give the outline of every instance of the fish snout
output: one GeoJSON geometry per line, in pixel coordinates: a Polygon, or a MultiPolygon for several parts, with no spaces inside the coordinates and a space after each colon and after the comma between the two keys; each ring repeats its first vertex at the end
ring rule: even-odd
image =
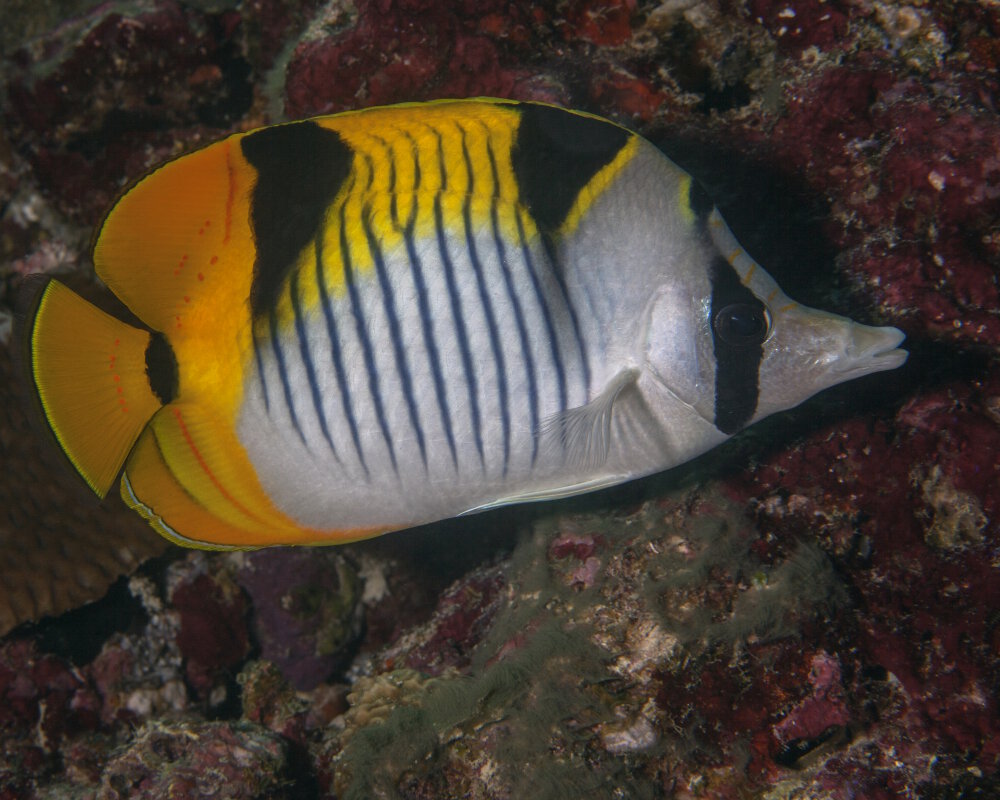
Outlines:
{"type": "Polygon", "coordinates": [[[838,371],[846,376],[855,377],[880,371],[894,369],[902,365],[907,360],[908,352],[898,347],[905,340],[905,334],[897,328],[888,326],[874,327],[851,322],[849,328],[842,366],[838,371]]]}
{"type": "Polygon", "coordinates": [[[776,323],[775,334],[767,344],[760,370],[760,391],[755,420],[799,404],[809,397],[829,387],[870,374],[899,367],[907,360],[908,353],[899,347],[906,336],[894,327],[881,327],[862,325],[842,316],[802,306],[783,311],[776,323]]]}

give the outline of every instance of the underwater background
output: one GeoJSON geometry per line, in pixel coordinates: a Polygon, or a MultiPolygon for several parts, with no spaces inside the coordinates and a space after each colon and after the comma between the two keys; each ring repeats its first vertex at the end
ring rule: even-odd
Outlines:
{"type": "Polygon", "coordinates": [[[875,0],[545,0],[536,4],[498,0],[137,0],[106,2],[4,0],[0,42],[0,714],[0,798],[577,798],[821,798],[861,800],[992,798],[1000,792],[1000,3],[875,0]],[[643,133],[703,182],[743,245],[796,300],[906,331],[910,360],[902,369],[843,385],[754,427],[716,451],[665,474],[583,498],[478,515],[347,547],[210,554],[168,546],[115,498],[100,506],[39,435],[21,395],[14,324],[19,286],[33,273],[56,275],[97,302],[108,296],[94,281],[88,247],[93,228],[126,185],[160,162],[232,132],[287,119],[393,102],[480,95],[549,101],[606,116],[643,133]]]}

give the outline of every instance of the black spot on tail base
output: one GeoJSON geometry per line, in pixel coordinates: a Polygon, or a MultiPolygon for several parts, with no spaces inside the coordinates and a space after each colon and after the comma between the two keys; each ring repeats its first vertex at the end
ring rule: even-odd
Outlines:
{"type": "Polygon", "coordinates": [[[351,169],[353,152],[338,134],[311,121],[269,127],[250,134],[241,140],[242,154],[257,171],[257,179],[252,194],[250,215],[257,251],[250,297],[251,310],[255,317],[260,317],[274,306],[283,283],[302,251],[315,237],[321,228],[326,210],[335,198],[351,169]]]}
{"type": "MultiPolygon", "coordinates": [[[[715,426],[722,432],[730,435],[736,433],[748,424],[755,413],[759,397],[759,369],[763,354],[763,345],[758,339],[742,345],[734,345],[718,334],[713,324],[712,332],[716,365],[715,386],[715,426]]],[[[743,285],[737,272],[723,257],[717,256],[710,269],[712,289],[710,318],[714,321],[720,311],[731,305],[746,305],[758,308],[761,315],[765,314],[765,306],[750,289],[743,285]]]]}
{"type": "Polygon", "coordinates": [[[158,332],[153,332],[145,352],[146,372],[151,390],[162,404],[166,405],[175,399],[178,389],[178,365],[173,351],[165,336],[158,332]]]}
{"type": "Polygon", "coordinates": [[[632,134],[608,121],[585,116],[555,107],[526,103],[520,105],[521,118],[512,152],[513,167],[522,200],[541,229],[552,232],[556,231],[566,218],[580,192],[604,166],[611,162],[625,145],[632,134]]]}

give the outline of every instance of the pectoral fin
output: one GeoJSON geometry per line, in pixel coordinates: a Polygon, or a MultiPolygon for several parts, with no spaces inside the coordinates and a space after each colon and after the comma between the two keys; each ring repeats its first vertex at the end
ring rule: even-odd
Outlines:
{"type": "Polygon", "coordinates": [[[597,397],[587,404],[567,410],[544,421],[541,427],[542,442],[548,447],[561,447],[565,454],[565,464],[584,470],[591,470],[603,464],[607,459],[610,448],[614,405],[623,391],[635,385],[640,373],[639,368],[629,367],[618,372],[597,397]]]}
{"type": "Polygon", "coordinates": [[[637,368],[626,368],[617,373],[598,396],[585,405],[573,408],[549,418],[541,424],[542,446],[551,452],[555,451],[569,468],[569,474],[577,476],[566,483],[543,488],[518,491],[468,509],[462,514],[470,514],[511,504],[564,498],[616,485],[628,479],[631,475],[618,472],[593,475],[607,460],[610,451],[614,405],[624,391],[635,384],[640,372],[637,368]]]}

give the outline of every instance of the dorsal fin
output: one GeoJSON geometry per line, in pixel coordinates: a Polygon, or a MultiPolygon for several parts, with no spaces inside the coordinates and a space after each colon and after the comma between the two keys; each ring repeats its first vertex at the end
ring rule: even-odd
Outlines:
{"type": "Polygon", "coordinates": [[[256,174],[242,156],[235,136],[168,162],[137,182],[114,206],[99,229],[93,253],[96,272],[112,290],[143,322],[174,340],[211,328],[217,337],[219,323],[226,324],[218,310],[245,303],[250,288],[255,252],[249,217],[249,202],[256,174]]]}

